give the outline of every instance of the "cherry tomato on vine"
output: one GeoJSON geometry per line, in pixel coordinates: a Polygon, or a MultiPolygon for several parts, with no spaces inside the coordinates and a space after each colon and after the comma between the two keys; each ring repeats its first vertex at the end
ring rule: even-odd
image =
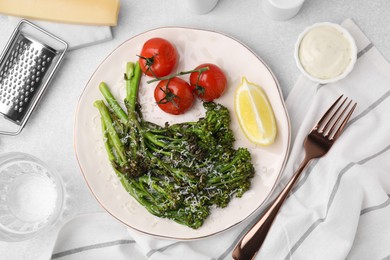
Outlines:
{"type": "Polygon", "coordinates": [[[152,38],[145,42],[142,48],[141,52],[139,56],[139,61],[141,69],[146,75],[154,77],[163,77],[169,75],[173,70],[176,65],[178,59],[176,50],[173,44],[166,40],[162,38],[152,38]]]}
{"type": "Polygon", "coordinates": [[[217,98],[221,96],[225,90],[227,85],[227,79],[224,73],[217,65],[209,63],[205,63],[198,66],[195,70],[202,68],[208,67],[209,69],[202,72],[195,72],[191,73],[190,78],[190,82],[193,92],[200,98],[205,101],[212,101],[217,98]]]}
{"type": "Polygon", "coordinates": [[[180,78],[176,77],[167,80],[161,80],[157,85],[154,91],[154,97],[159,107],[165,112],[176,115],[182,114],[189,109],[193,105],[195,98],[192,91],[190,86],[187,82],[180,78]]]}

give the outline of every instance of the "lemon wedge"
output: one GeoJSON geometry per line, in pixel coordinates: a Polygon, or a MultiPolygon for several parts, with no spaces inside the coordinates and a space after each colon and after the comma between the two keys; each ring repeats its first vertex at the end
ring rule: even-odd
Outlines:
{"type": "Polygon", "coordinates": [[[234,104],[236,113],[241,129],[250,141],[256,144],[266,146],[272,144],[275,140],[277,133],[277,129],[275,117],[270,103],[265,93],[261,87],[253,83],[247,81],[247,80],[244,76],[241,83],[236,90],[234,104]]]}

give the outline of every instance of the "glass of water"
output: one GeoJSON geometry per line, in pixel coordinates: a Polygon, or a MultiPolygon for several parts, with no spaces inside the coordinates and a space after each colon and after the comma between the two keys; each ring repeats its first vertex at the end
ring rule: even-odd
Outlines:
{"type": "Polygon", "coordinates": [[[43,162],[37,158],[28,154],[22,153],[8,153],[0,156],[0,240],[9,242],[25,240],[33,237],[43,230],[53,225],[61,214],[64,202],[64,190],[62,181],[60,176],[43,162]]]}

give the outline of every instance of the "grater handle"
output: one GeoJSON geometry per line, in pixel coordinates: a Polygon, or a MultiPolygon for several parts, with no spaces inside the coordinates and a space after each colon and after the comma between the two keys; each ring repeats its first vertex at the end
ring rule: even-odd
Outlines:
{"type": "Polygon", "coordinates": [[[68,48],[68,43],[54,35],[36,25],[28,20],[22,19],[19,23],[17,27],[17,30],[26,34],[34,36],[34,38],[43,44],[44,43],[52,48],[53,48],[58,51],[62,54],[65,54],[68,48]],[[35,32],[39,32],[38,34],[35,32]]]}

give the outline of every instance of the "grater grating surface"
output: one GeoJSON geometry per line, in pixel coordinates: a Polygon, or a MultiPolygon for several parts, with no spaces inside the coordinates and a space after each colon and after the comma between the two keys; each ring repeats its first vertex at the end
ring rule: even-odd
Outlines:
{"type": "Polygon", "coordinates": [[[13,123],[20,126],[19,130],[15,132],[4,131],[0,130],[1,134],[16,134],[20,132],[51,79],[67,48],[67,44],[54,36],[28,22],[23,20],[15,31],[6,48],[0,60],[0,114],[13,123]],[[30,26],[26,30],[24,26],[30,26]],[[64,44],[59,46],[57,42],[64,44]],[[52,47],[51,44],[57,47],[52,47]]]}
{"type": "Polygon", "coordinates": [[[54,51],[43,45],[32,41],[23,35],[19,34],[8,55],[0,65],[0,112],[17,123],[20,124],[26,113],[30,104],[34,99],[44,77],[47,72],[56,53],[54,51]]]}

